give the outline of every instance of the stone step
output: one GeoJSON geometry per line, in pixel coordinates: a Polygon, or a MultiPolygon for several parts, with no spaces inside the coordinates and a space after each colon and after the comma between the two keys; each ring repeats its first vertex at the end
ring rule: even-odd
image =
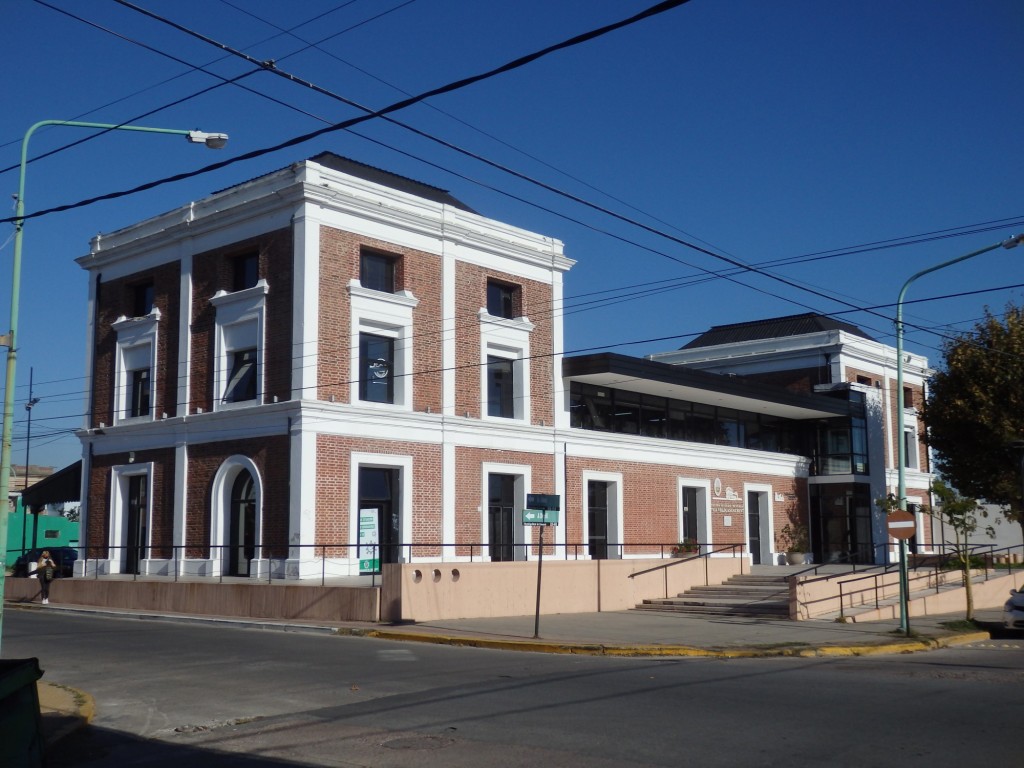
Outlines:
{"type": "Polygon", "coordinates": [[[789,589],[787,584],[757,584],[749,585],[726,582],[722,584],[701,586],[692,587],[690,591],[717,591],[726,590],[751,594],[788,594],[789,589]]]}
{"type": "Polygon", "coordinates": [[[788,584],[788,579],[783,576],[766,576],[745,574],[730,577],[725,583],[739,584],[758,585],[770,584],[779,585],[784,585],[788,584]]]}
{"type": "Polygon", "coordinates": [[[748,573],[734,576],[722,584],[695,587],[673,598],[657,598],[644,600],[636,609],[708,615],[737,615],[789,617],[789,588],[786,575],[768,573],[754,574],[748,573]]]}
{"type": "Polygon", "coordinates": [[[710,602],[667,600],[646,600],[641,604],[636,606],[636,610],[657,611],[703,615],[731,615],[788,617],[788,604],[739,602],[732,604],[721,601],[710,602]]]}

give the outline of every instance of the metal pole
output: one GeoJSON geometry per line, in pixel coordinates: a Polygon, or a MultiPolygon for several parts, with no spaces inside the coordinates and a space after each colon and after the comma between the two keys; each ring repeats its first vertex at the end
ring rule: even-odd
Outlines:
{"type": "Polygon", "coordinates": [[[22,139],[19,179],[14,221],[15,227],[9,333],[0,336],[0,346],[7,346],[5,384],[2,433],[0,437],[0,517],[0,643],[2,638],[4,583],[2,575],[6,573],[8,522],[7,506],[9,502],[12,431],[16,366],[22,251],[23,242],[25,182],[29,141],[34,132],[41,127],[50,125],[182,135],[191,143],[202,143],[211,148],[222,148],[227,140],[227,134],[211,134],[195,131],[76,121],[46,120],[32,124],[22,139]]]}
{"type": "Polygon", "coordinates": [[[539,544],[537,585],[536,603],[535,624],[534,639],[539,639],[539,621],[541,605],[541,589],[542,567],[544,543],[544,530],[547,526],[542,524],[539,528],[539,544]]]}
{"type": "MultiPolygon", "coordinates": [[[[1008,249],[1014,247],[1024,241],[1024,232],[1010,238],[917,272],[904,283],[899,294],[896,309],[897,377],[897,433],[898,481],[897,498],[899,510],[907,511],[906,488],[906,448],[904,442],[904,410],[903,375],[904,357],[903,352],[904,326],[902,317],[903,303],[908,288],[916,280],[925,275],[996,249],[1000,247],[1008,249]]],[[[904,574],[906,569],[905,545],[901,539],[900,551],[901,555],[901,607],[900,630],[909,636],[909,624],[907,614],[907,594],[908,582],[904,574]]]]}
{"type": "Polygon", "coordinates": [[[29,482],[30,451],[31,439],[31,435],[32,413],[34,405],[39,402],[39,398],[33,397],[34,368],[30,367],[29,399],[25,405],[25,408],[28,414],[27,425],[25,471],[23,481],[23,491],[28,488],[29,482]]]}

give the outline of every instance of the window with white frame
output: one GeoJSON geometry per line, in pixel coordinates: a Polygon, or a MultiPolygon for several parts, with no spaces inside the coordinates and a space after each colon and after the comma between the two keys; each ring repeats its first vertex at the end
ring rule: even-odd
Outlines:
{"type": "Polygon", "coordinates": [[[904,443],[905,467],[916,470],[919,466],[919,447],[916,428],[912,427],[906,427],[903,435],[904,443]]]}
{"type": "Polygon", "coordinates": [[[108,542],[111,548],[111,571],[115,573],[144,573],[143,563],[150,558],[151,503],[152,465],[147,463],[116,466],[112,469],[111,498],[110,508],[111,516],[108,542]]]}
{"type": "Polygon", "coordinates": [[[530,336],[535,326],[525,317],[507,318],[493,315],[485,308],[481,308],[479,314],[481,337],[480,361],[481,365],[481,391],[482,413],[484,418],[521,420],[528,421],[530,417],[530,336]]]}
{"type": "Polygon", "coordinates": [[[349,285],[351,312],[351,338],[358,341],[358,346],[352,350],[350,378],[354,383],[351,389],[352,404],[375,405],[411,409],[413,400],[413,343],[413,311],[418,305],[418,300],[408,290],[390,293],[368,288],[353,279],[349,285]]]}
{"type": "Polygon", "coordinates": [[[266,309],[266,296],[269,291],[266,281],[260,278],[253,287],[230,293],[221,290],[210,299],[216,313],[214,376],[214,410],[258,404],[262,401],[264,372],[263,362],[266,309]]]}
{"type": "Polygon", "coordinates": [[[378,403],[394,403],[395,338],[369,333],[360,333],[359,340],[360,369],[359,392],[359,400],[378,403]]]}
{"type": "Polygon", "coordinates": [[[155,389],[152,385],[157,367],[157,336],[160,313],[158,309],[154,309],[145,317],[131,318],[121,317],[111,325],[117,336],[117,346],[115,364],[115,394],[113,406],[114,423],[137,420],[150,420],[155,409],[155,389]]]}

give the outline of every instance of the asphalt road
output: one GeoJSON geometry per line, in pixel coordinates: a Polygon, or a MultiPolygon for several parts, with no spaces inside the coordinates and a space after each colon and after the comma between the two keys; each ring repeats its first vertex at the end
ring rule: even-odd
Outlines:
{"type": "Polygon", "coordinates": [[[356,638],[10,610],[4,618],[4,657],[39,656],[47,680],[85,689],[96,698],[98,714],[92,728],[60,744],[50,766],[368,766],[677,766],[949,766],[974,762],[1020,764],[1020,691],[1024,682],[1024,641],[1011,639],[913,655],[834,659],[633,659],[561,656],[425,645],[356,638]]]}

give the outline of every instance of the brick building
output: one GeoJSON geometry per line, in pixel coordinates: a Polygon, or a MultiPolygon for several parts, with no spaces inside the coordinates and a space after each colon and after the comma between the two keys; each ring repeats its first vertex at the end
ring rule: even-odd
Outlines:
{"type": "MultiPolygon", "coordinates": [[[[838,430],[847,429],[846,462],[858,462],[858,426],[879,398],[871,384],[817,387],[698,370],[699,364],[598,355],[562,360],[562,279],[572,265],[558,241],[480,216],[442,190],[325,153],[125,229],[97,237],[79,264],[89,272],[89,413],[83,439],[83,547],[99,572],[297,578],[359,574],[382,562],[528,559],[535,530],[520,523],[528,492],[561,495],[562,515],[549,556],[566,558],[656,556],[685,538],[763,563],[777,558],[779,532],[786,523],[823,523],[812,515],[825,460],[814,446],[835,432],[830,459],[841,462],[838,430]]],[[[885,541],[883,522],[870,513],[861,538],[819,538],[821,558],[841,554],[866,559],[885,541]]],[[[870,492],[881,491],[881,462],[871,460],[870,492]]],[[[866,360],[848,366],[870,377],[877,368],[866,360]]],[[[856,499],[861,484],[846,478],[856,499]]]]}

